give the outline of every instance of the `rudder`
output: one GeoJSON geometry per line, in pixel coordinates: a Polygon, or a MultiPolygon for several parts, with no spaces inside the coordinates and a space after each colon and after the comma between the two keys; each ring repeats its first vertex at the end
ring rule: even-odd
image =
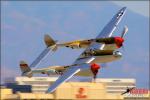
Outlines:
{"type": "Polygon", "coordinates": [[[22,74],[22,76],[32,77],[32,73],[30,68],[26,62],[24,61],[20,61],[20,67],[22,74]]]}
{"type": "Polygon", "coordinates": [[[45,34],[44,39],[44,41],[47,47],[49,47],[55,45],[57,43],[47,34],[45,34]]]}

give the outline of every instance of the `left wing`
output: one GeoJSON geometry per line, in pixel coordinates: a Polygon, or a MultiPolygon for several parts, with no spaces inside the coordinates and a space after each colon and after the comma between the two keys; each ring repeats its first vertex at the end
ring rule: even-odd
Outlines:
{"type": "Polygon", "coordinates": [[[50,47],[46,47],[36,59],[31,63],[30,67],[32,68],[36,66],[40,63],[42,59],[46,57],[51,49],[50,47]]]}
{"type": "Polygon", "coordinates": [[[50,50],[55,51],[57,49],[55,45],[56,40],[55,42],[50,36],[46,34],[44,37],[44,41],[47,47],[43,50],[39,56],[31,63],[30,67],[32,68],[37,66],[41,61],[43,59],[47,56],[50,51],[50,50]]]}

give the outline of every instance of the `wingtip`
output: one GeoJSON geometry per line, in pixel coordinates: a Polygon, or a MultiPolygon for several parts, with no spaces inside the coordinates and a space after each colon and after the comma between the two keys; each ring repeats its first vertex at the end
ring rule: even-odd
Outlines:
{"type": "Polygon", "coordinates": [[[44,93],[52,93],[54,90],[55,89],[51,90],[53,89],[49,89],[44,93]]]}
{"type": "Polygon", "coordinates": [[[126,6],[122,8],[124,9],[128,8],[126,7],[126,6]]]}
{"type": "Polygon", "coordinates": [[[128,7],[124,7],[120,10],[124,10],[124,12],[127,8],[128,7]]]}

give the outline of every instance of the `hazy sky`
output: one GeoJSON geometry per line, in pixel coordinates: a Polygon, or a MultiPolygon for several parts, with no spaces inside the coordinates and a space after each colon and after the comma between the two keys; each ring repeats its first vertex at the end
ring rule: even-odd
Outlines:
{"type": "MultiPolygon", "coordinates": [[[[42,1],[38,2],[32,1],[24,2],[26,1],[12,1],[14,2],[7,1],[3,1],[1,5],[1,53],[1,69],[2,77],[20,76],[19,61],[24,60],[31,64],[31,63],[45,47],[43,40],[44,34],[48,34],[52,36],[56,40],[59,42],[63,42],[68,41],[79,39],[87,39],[96,37],[102,29],[112,17],[120,9],[125,6],[127,6],[127,12],[114,34],[119,36],[123,29],[124,25],[128,25],[129,31],[125,37],[125,41],[124,45],[126,50],[124,52],[121,48],[120,50],[124,55],[122,59],[108,64],[108,67],[100,70],[99,77],[114,78],[135,78],[137,81],[137,87],[143,87],[148,88],[149,64],[149,16],[148,1],[140,2],[123,2],[113,1],[109,2],[93,1],[84,2],[78,1],[79,2],[65,1],[61,2],[57,1],[42,1]]],[[[83,50],[73,50],[66,48],[62,48],[54,53],[52,53],[46,58],[42,61],[39,67],[46,67],[52,65],[68,65],[73,63],[83,50]]]]}
{"type": "Polygon", "coordinates": [[[149,17],[149,2],[147,1],[114,1],[112,2],[120,6],[127,6],[128,8],[129,9],[135,12],[145,16],[148,17],[149,17]]]}

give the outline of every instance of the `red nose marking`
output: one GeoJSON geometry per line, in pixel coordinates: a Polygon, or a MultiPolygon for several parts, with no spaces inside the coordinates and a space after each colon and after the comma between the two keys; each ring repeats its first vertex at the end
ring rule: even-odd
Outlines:
{"type": "Polygon", "coordinates": [[[97,64],[93,63],[92,65],[91,63],[91,70],[97,70],[101,67],[97,64]]]}
{"type": "Polygon", "coordinates": [[[120,37],[114,37],[115,42],[118,48],[119,48],[123,45],[124,39],[120,37]]]}
{"type": "Polygon", "coordinates": [[[99,69],[100,69],[100,66],[99,65],[94,63],[94,64],[91,65],[91,70],[95,76],[97,74],[99,69]]]}
{"type": "Polygon", "coordinates": [[[101,67],[97,64],[93,63],[92,65],[91,63],[91,70],[94,76],[94,80],[96,78],[98,71],[100,68],[101,67]]]}

